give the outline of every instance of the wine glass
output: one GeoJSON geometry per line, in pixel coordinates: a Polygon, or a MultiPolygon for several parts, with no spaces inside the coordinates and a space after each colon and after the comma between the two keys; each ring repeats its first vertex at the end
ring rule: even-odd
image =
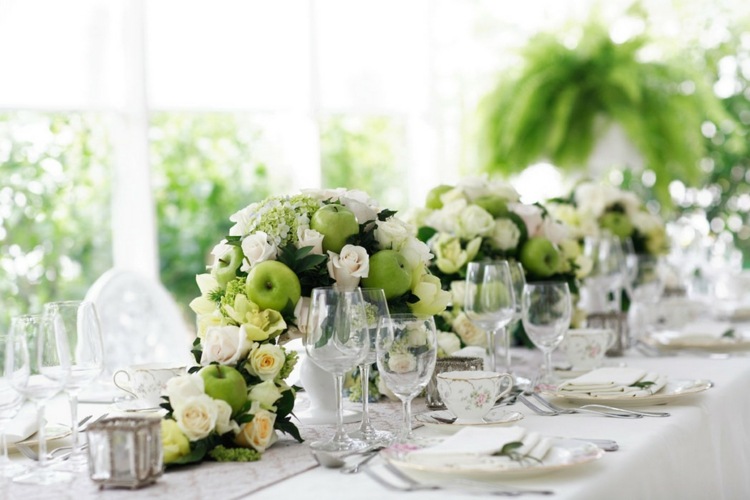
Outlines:
{"type": "Polygon", "coordinates": [[[544,354],[544,374],[537,380],[537,385],[554,385],[556,381],[553,375],[551,355],[554,350],[562,341],[571,321],[572,308],[570,292],[566,282],[537,282],[525,284],[522,300],[522,321],[526,332],[531,340],[544,354]]]}
{"type": "Polygon", "coordinates": [[[56,470],[48,467],[45,428],[45,407],[47,402],[62,391],[66,385],[70,374],[70,362],[67,338],[42,315],[26,315],[12,318],[7,347],[5,372],[13,388],[36,404],[38,424],[38,463],[30,471],[14,478],[14,482],[42,485],[47,485],[72,481],[74,475],[68,471],[56,470]]]}
{"type": "Polygon", "coordinates": [[[524,268],[520,262],[514,260],[508,262],[511,278],[514,301],[514,307],[513,316],[508,326],[504,327],[506,333],[503,337],[505,346],[505,359],[506,371],[513,376],[515,385],[524,386],[530,385],[531,381],[512,372],[511,351],[510,349],[513,326],[521,319],[523,290],[526,283],[524,268]]]}
{"type": "Polygon", "coordinates": [[[432,316],[419,316],[411,314],[394,314],[389,317],[381,317],[377,333],[376,348],[377,365],[381,376],[387,387],[403,402],[403,424],[401,432],[397,440],[402,443],[415,441],[411,426],[411,401],[425,388],[433,373],[437,357],[437,336],[435,323],[432,316]]]}
{"type": "Polygon", "coordinates": [[[586,237],[584,244],[584,254],[592,261],[592,268],[585,281],[587,297],[586,304],[587,312],[595,313],[619,311],[621,294],[625,277],[628,271],[624,252],[620,240],[607,232],[597,237],[586,237]]]}
{"type": "MultiPolygon", "coordinates": [[[[468,318],[474,323],[487,332],[487,341],[489,357],[488,362],[488,370],[496,372],[496,353],[494,347],[495,332],[503,328],[512,320],[514,312],[514,299],[511,272],[507,261],[482,261],[469,263],[467,269],[464,305],[464,310],[468,318]]],[[[511,354],[508,349],[507,354],[511,354]]]]}
{"type": "Polygon", "coordinates": [[[2,451],[0,458],[0,477],[9,478],[26,471],[26,467],[19,463],[11,462],[8,457],[7,440],[6,432],[7,426],[16,415],[23,404],[23,396],[13,388],[8,377],[5,372],[5,366],[6,350],[8,343],[8,335],[0,333],[0,436],[2,451]]]}
{"type": "Polygon", "coordinates": [[[350,438],[343,429],[343,378],[345,373],[364,362],[370,345],[363,298],[359,289],[351,290],[342,290],[332,287],[321,287],[312,289],[310,308],[308,315],[307,330],[304,340],[306,352],[310,359],[322,369],[333,374],[335,381],[335,387],[337,406],[337,418],[335,435],[329,441],[317,441],[310,444],[311,448],[324,451],[335,452],[357,450],[367,446],[364,442],[350,438]]]}
{"type": "Polygon", "coordinates": [[[388,317],[389,313],[387,301],[383,289],[377,288],[360,288],[363,297],[370,345],[367,356],[364,361],[359,367],[362,388],[361,392],[362,402],[362,421],[359,429],[349,434],[350,437],[363,441],[369,445],[386,444],[393,440],[393,434],[387,431],[377,430],[372,426],[369,416],[369,377],[371,364],[376,362],[376,350],[375,346],[378,324],[380,317],[388,317]]]}
{"type": "Polygon", "coordinates": [[[69,397],[73,449],[70,457],[65,464],[65,468],[73,470],[81,470],[85,468],[87,463],[87,458],[79,441],[78,418],[78,396],[81,390],[88,385],[103,372],[103,346],[99,319],[94,303],[89,301],[64,301],[44,304],[43,314],[54,328],[59,330],[57,333],[66,338],[69,349],[70,373],[65,389],[69,397]]]}
{"type": "Polygon", "coordinates": [[[640,254],[634,257],[633,271],[625,282],[625,287],[631,302],[628,314],[628,322],[631,338],[637,338],[644,335],[648,326],[651,322],[650,313],[650,306],[657,304],[661,298],[665,286],[664,279],[663,261],[660,257],[644,254],[640,254]]]}

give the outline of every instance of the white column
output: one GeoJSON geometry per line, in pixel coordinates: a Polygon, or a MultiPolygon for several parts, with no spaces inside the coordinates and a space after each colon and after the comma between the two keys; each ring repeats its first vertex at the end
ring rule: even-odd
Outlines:
{"type": "Polygon", "coordinates": [[[115,129],[115,165],[112,206],[113,254],[115,267],[136,271],[145,276],[158,279],[158,258],[154,202],[148,156],[148,105],[146,89],[145,52],[145,12],[143,0],[130,0],[123,3],[123,83],[124,99],[115,129]]]}

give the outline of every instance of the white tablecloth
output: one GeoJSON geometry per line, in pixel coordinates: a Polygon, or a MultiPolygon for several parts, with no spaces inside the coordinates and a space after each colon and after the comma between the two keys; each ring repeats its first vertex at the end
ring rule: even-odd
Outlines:
{"type": "MultiPolygon", "coordinates": [[[[540,476],[507,482],[514,485],[555,490],[554,499],[713,499],[750,499],[750,357],[735,356],[728,359],[710,359],[698,357],[641,358],[636,356],[609,360],[660,371],[674,378],[709,379],[716,385],[703,393],[653,408],[671,412],[672,417],[623,420],[578,414],[549,417],[537,416],[520,404],[510,407],[526,415],[519,425],[553,436],[604,438],[618,440],[620,451],[606,454],[598,461],[540,476]]],[[[100,491],[82,474],[72,485],[43,488],[0,482],[0,498],[46,499],[133,498],[225,499],[250,497],[271,499],[312,498],[364,500],[400,497],[416,500],[470,497],[454,491],[395,493],[384,488],[364,474],[348,475],[315,466],[306,445],[284,440],[269,450],[260,462],[245,464],[207,464],[166,474],[156,485],[136,491],[110,490],[100,491]],[[272,476],[269,469],[280,470],[292,476],[269,485],[263,480],[272,476]]],[[[375,404],[377,414],[389,421],[375,424],[392,427],[400,424],[400,404],[388,402],[375,404]]],[[[104,405],[82,405],[81,412],[100,413],[109,409],[104,405]]],[[[307,428],[307,435],[331,433],[330,427],[307,428]]],[[[54,421],[65,408],[64,404],[53,408],[54,421]]],[[[418,432],[433,433],[433,429],[421,428],[418,432]]],[[[415,408],[424,407],[418,401],[415,408]]]]}

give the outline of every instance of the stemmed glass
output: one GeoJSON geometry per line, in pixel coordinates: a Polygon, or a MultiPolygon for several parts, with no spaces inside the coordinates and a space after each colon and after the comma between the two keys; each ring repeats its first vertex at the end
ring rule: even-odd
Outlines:
{"type": "Polygon", "coordinates": [[[620,240],[607,232],[598,237],[589,237],[585,239],[584,248],[584,253],[591,261],[593,266],[585,282],[588,294],[587,308],[589,313],[608,312],[618,311],[620,307],[621,292],[624,284],[624,279],[627,274],[626,258],[620,240]]]}
{"type": "Polygon", "coordinates": [[[38,451],[39,459],[36,466],[26,473],[14,478],[15,482],[46,485],[72,481],[74,476],[70,472],[52,469],[47,466],[47,451],[45,431],[45,407],[47,402],[62,391],[66,385],[70,372],[70,363],[67,339],[59,330],[51,325],[46,316],[38,315],[26,315],[12,318],[6,353],[5,372],[10,381],[12,387],[24,396],[36,403],[38,424],[38,451]]]}
{"type": "Polygon", "coordinates": [[[313,449],[332,452],[357,450],[367,446],[364,442],[350,438],[343,429],[343,378],[345,373],[364,362],[370,345],[363,298],[360,290],[342,290],[331,287],[321,287],[312,289],[310,308],[308,314],[307,331],[304,341],[306,352],[310,359],[322,369],[333,374],[335,381],[335,387],[337,406],[337,418],[335,435],[329,440],[314,442],[310,445],[313,449]]]}
{"type": "Polygon", "coordinates": [[[8,377],[5,373],[5,367],[6,347],[8,344],[8,334],[0,334],[0,436],[2,451],[0,458],[0,477],[8,478],[13,477],[25,471],[26,467],[18,463],[11,462],[8,457],[6,429],[8,424],[18,412],[23,403],[23,396],[13,388],[8,377]]]}
{"type": "Polygon", "coordinates": [[[505,346],[505,358],[506,372],[512,375],[516,385],[529,385],[531,381],[512,372],[511,361],[511,352],[510,347],[511,343],[512,327],[517,322],[521,320],[523,290],[526,283],[524,268],[519,261],[508,261],[511,278],[514,301],[514,309],[513,316],[509,324],[503,329],[507,332],[503,337],[505,346]]]}
{"type": "MultiPolygon", "coordinates": [[[[496,354],[494,346],[495,332],[502,329],[512,320],[514,313],[514,298],[512,281],[510,269],[507,261],[482,261],[480,262],[470,262],[467,267],[464,310],[468,318],[474,323],[487,332],[487,341],[489,358],[488,363],[488,370],[496,372],[496,354]]],[[[508,349],[506,357],[511,353],[508,349]]]]}
{"type": "Polygon", "coordinates": [[[654,305],[658,303],[664,291],[663,261],[657,256],[642,254],[633,257],[633,270],[625,282],[625,288],[631,302],[628,314],[628,322],[631,338],[638,338],[643,336],[647,327],[651,321],[648,305],[654,305]]]}
{"type": "Polygon", "coordinates": [[[43,313],[60,335],[65,337],[69,348],[70,374],[65,389],[69,397],[73,448],[70,458],[66,462],[65,468],[73,470],[80,470],[86,468],[87,458],[79,441],[78,416],[78,396],[81,390],[88,385],[103,372],[103,346],[99,319],[94,303],[89,301],[64,301],[48,303],[44,305],[43,313]]]}
{"type": "Polygon", "coordinates": [[[544,374],[538,380],[536,385],[554,385],[556,381],[552,369],[552,352],[561,343],[570,324],[572,311],[571,298],[567,282],[538,282],[525,284],[522,300],[522,321],[526,332],[531,340],[544,354],[544,374]]]}
{"type": "Polygon", "coordinates": [[[425,388],[433,373],[437,357],[437,336],[435,323],[432,316],[418,316],[411,314],[394,314],[389,317],[381,317],[378,328],[376,346],[379,373],[386,385],[403,402],[403,426],[397,440],[402,443],[414,441],[411,424],[411,401],[425,388]]]}
{"type": "Polygon", "coordinates": [[[362,421],[359,429],[349,434],[350,437],[363,441],[369,445],[389,443],[393,438],[393,434],[389,432],[375,429],[372,425],[369,416],[369,382],[370,366],[376,362],[376,342],[378,322],[381,317],[388,317],[389,313],[387,301],[383,289],[377,288],[360,288],[364,302],[365,312],[370,344],[366,359],[359,367],[362,388],[361,392],[362,402],[362,421]]]}

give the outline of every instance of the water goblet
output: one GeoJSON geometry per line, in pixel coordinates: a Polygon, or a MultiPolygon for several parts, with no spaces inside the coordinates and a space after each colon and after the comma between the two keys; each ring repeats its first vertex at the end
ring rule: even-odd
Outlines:
{"type": "Polygon", "coordinates": [[[626,258],[621,241],[607,232],[597,237],[586,237],[584,244],[584,254],[592,261],[592,269],[584,281],[586,297],[586,308],[588,313],[598,313],[619,311],[621,305],[620,301],[625,279],[629,271],[626,258]]]}
{"type": "Polygon", "coordinates": [[[514,301],[514,306],[513,317],[507,326],[503,328],[503,333],[505,364],[506,372],[512,375],[514,380],[514,385],[524,387],[528,386],[532,381],[513,372],[512,368],[511,351],[511,338],[514,325],[521,320],[522,300],[523,290],[526,283],[524,268],[520,262],[513,260],[508,262],[511,278],[514,301]]]}
{"type": "Polygon", "coordinates": [[[376,350],[375,345],[378,323],[380,318],[389,316],[388,306],[384,291],[379,288],[360,288],[364,303],[368,332],[368,337],[370,344],[367,356],[364,361],[359,367],[361,381],[362,413],[362,419],[359,429],[348,434],[352,438],[361,440],[369,445],[386,444],[393,440],[392,432],[374,429],[369,417],[369,378],[371,365],[376,362],[376,350]]]}
{"type": "Polygon", "coordinates": [[[433,373],[437,357],[437,336],[435,323],[432,316],[419,316],[411,314],[394,314],[389,317],[380,317],[376,341],[377,363],[380,375],[388,388],[402,401],[403,411],[403,425],[397,441],[403,443],[416,441],[411,428],[411,401],[426,387],[433,373]]]}
{"type": "Polygon", "coordinates": [[[69,350],[68,354],[70,361],[70,376],[64,389],[69,398],[73,448],[70,458],[64,463],[64,468],[72,470],[84,470],[87,466],[87,457],[79,441],[78,418],[78,393],[103,372],[103,345],[99,320],[96,308],[93,302],[87,301],[63,301],[44,304],[43,314],[54,328],[59,330],[58,334],[66,337],[69,350]]]}
{"type": "Polygon", "coordinates": [[[7,440],[7,426],[13,418],[17,414],[23,403],[23,396],[13,388],[8,377],[5,373],[5,366],[6,348],[8,340],[8,335],[0,333],[0,441],[1,452],[0,459],[0,477],[10,478],[26,471],[26,467],[19,463],[10,461],[8,457],[7,440]]]}
{"type": "MultiPolygon", "coordinates": [[[[488,371],[496,371],[495,335],[498,330],[503,328],[512,320],[514,312],[514,296],[510,269],[507,261],[482,261],[480,262],[470,262],[467,267],[466,283],[464,303],[464,311],[469,319],[478,326],[487,332],[488,358],[488,371]]],[[[507,350],[507,356],[511,352],[507,350]]]]}
{"type": "Polygon", "coordinates": [[[44,315],[26,315],[12,318],[5,358],[5,372],[13,388],[36,404],[38,425],[38,453],[39,459],[35,467],[21,475],[14,477],[13,482],[42,485],[58,484],[72,481],[74,476],[71,472],[51,469],[48,465],[44,414],[46,403],[64,389],[70,374],[70,363],[67,339],[59,330],[53,327],[44,315]]]}
{"type": "Polygon", "coordinates": [[[364,362],[370,345],[364,303],[360,290],[341,290],[334,287],[321,287],[312,289],[310,306],[304,343],[307,355],[318,367],[334,375],[337,408],[336,429],[334,436],[329,441],[317,441],[310,444],[312,449],[332,452],[353,451],[363,448],[367,445],[362,441],[353,439],[346,434],[343,424],[343,397],[342,392],[344,374],[364,362]]]}
{"type": "Polygon", "coordinates": [[[537,380],[536,386],[555,385],[556,381],[552,369],[552,352],[562,341],[570,325],[572,310],[570,291],[566,282],[537,282],[525,284],[522,300],[522,321],[526,332],[531,340],[544,354],[544,367],[543,374],[537,380]]]}

